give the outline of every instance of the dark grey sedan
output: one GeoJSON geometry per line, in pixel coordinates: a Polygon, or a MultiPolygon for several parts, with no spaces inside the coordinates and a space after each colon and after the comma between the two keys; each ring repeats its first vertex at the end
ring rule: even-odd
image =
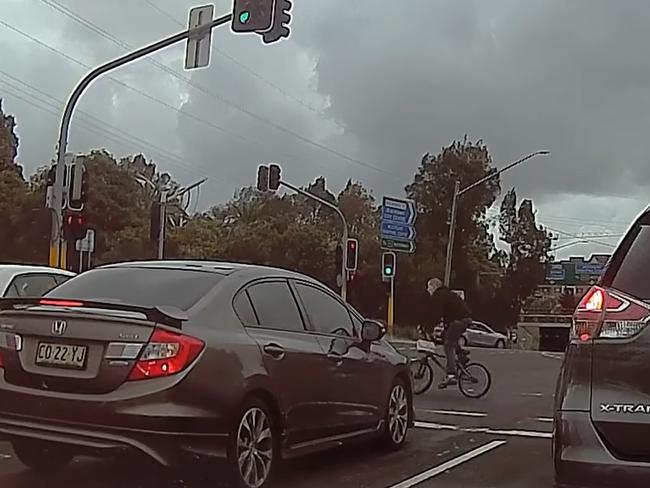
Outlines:
{"type": "Polygon", "coordinates": [[[267,485],[279,460],[338,445],[344,441],[362,437],[379,437],[390,449],[402,447],[413,420],[411,382],[406,358],[383,339],[383,326],[363,318],[321,283],[299,274],[271,268],[213,262],[168,261],[123,263],[101,267],[73,278],[40,299],[0,299],[0,432],[10,439],[21,462],[39,471],[62,469],[76,454],[140,453],[164,465],[175,465],[192,456],[227,458],[236,487],[259,488],[267,485]]]}

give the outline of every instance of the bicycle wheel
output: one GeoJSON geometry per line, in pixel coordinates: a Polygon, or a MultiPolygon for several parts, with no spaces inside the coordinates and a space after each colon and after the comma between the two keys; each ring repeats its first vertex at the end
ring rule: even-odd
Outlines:
{"type": "Polygon", "coordinates": [[[491,385],[491,376],[489,370],[483,365],[479,363],[469,363],[468,365],[459,367],[458,374],[458,385],[460,390],[463,395],[469,398],[480,398],[487,393],[491,385]]]}
{"type": "Polygon", "coordinates": [[[426,357],[411,361],[410,366],[411,375],[413,379],[413,394],[419,395],[425,392],[430,387],[433,382],[434,376],[433,370],[426,357]]]}

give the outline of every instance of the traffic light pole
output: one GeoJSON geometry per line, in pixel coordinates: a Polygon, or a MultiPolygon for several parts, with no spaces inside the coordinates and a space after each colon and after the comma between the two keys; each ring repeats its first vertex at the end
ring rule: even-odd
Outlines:
{"type": "Polygon", "coordinates": [[[335,205],[311,193],[294,186],[282,180],[281,179],[280,185],[308,198],[314,200],[336,212],[340,218],[343,226],[342,247],[341,278],[341,296],[343,301],[347,302],[347,272],[346,268],[347,256],[347,243],[349,235],[347,221],[342,211],[335,205]]]}
{"type": "Polygon", "coordinates": [[[395,302],[395,295],[394,276],[390,278],[390,290],[388,300],[388,305],[387,309],[388,315],[387,320],[388,332],[392,337],[394,325],[394,318],[395,312],[394,314],[395,302]]]}
{"type": "Polygon", "coordinates": [[[55,180],[49,205],[52,210],[52,225],[49,262],[52,267],[61,267],[65,265],[63,254],[62,227],[63,221],[63,205],[65,166],[65,155],[67,148],[70,125],[75,107],[86,88],[97,78],[110,71],[194,36],[199,36],[205,32],[231,21],[233,14],[228,14],[199,27],[192,29],[188,29],[121,56],[92,70],[78,83],[67,102],[65,108],[61,122],[57,150],[55,180]]]}
{"type": "Polygon", "coordinates": [[[160,224],[158,239],[158,260],[164,260],[164,253],[166,218],[167,196],[167,192],[164,190],[160,192],[160,224]]]}

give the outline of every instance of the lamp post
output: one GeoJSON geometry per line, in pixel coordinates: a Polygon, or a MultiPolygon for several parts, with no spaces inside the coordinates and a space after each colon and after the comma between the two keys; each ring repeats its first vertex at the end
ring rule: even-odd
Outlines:
{"type": "Polygon", "coordinates": [[[544,151],[537,151],[509,164],[503,168],[497,171],[491,173],[462,189],[460,189],[460,182],[456,179],[452,201],[449,234],[446,256],[444,282],[445,286],[450,286],[452,263],[453,249],[456,225],[458,198],[470,190],[486,182],[499,176],[503,173],[537,156],[547,155],[551,152],[542,150],[544,151]]]}

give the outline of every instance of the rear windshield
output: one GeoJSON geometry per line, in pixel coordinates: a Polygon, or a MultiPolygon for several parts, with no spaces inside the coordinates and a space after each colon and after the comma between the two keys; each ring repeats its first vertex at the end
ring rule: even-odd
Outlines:
{"type": "Polygon", "coordinates": [[[164,306],[175,307],[185,311],[189,309],[224,278],[221,274],[189,270],[126,267],[124,268],[101,268],[86,272],[60,285],[44,296],[48,297],[119,302],[125,304],[151,307],[156,306],[164,306]]]}
{"type": "Polygon", "coordinates": [[[620,266],[615,272],[612,281],[612,287],[643,300],[650,300],[650,225],[642,225],[635,229],[629,237],[630,241],[629,247],[626,251],[622,249],[625,255],[622,259],[620,266]]]}

